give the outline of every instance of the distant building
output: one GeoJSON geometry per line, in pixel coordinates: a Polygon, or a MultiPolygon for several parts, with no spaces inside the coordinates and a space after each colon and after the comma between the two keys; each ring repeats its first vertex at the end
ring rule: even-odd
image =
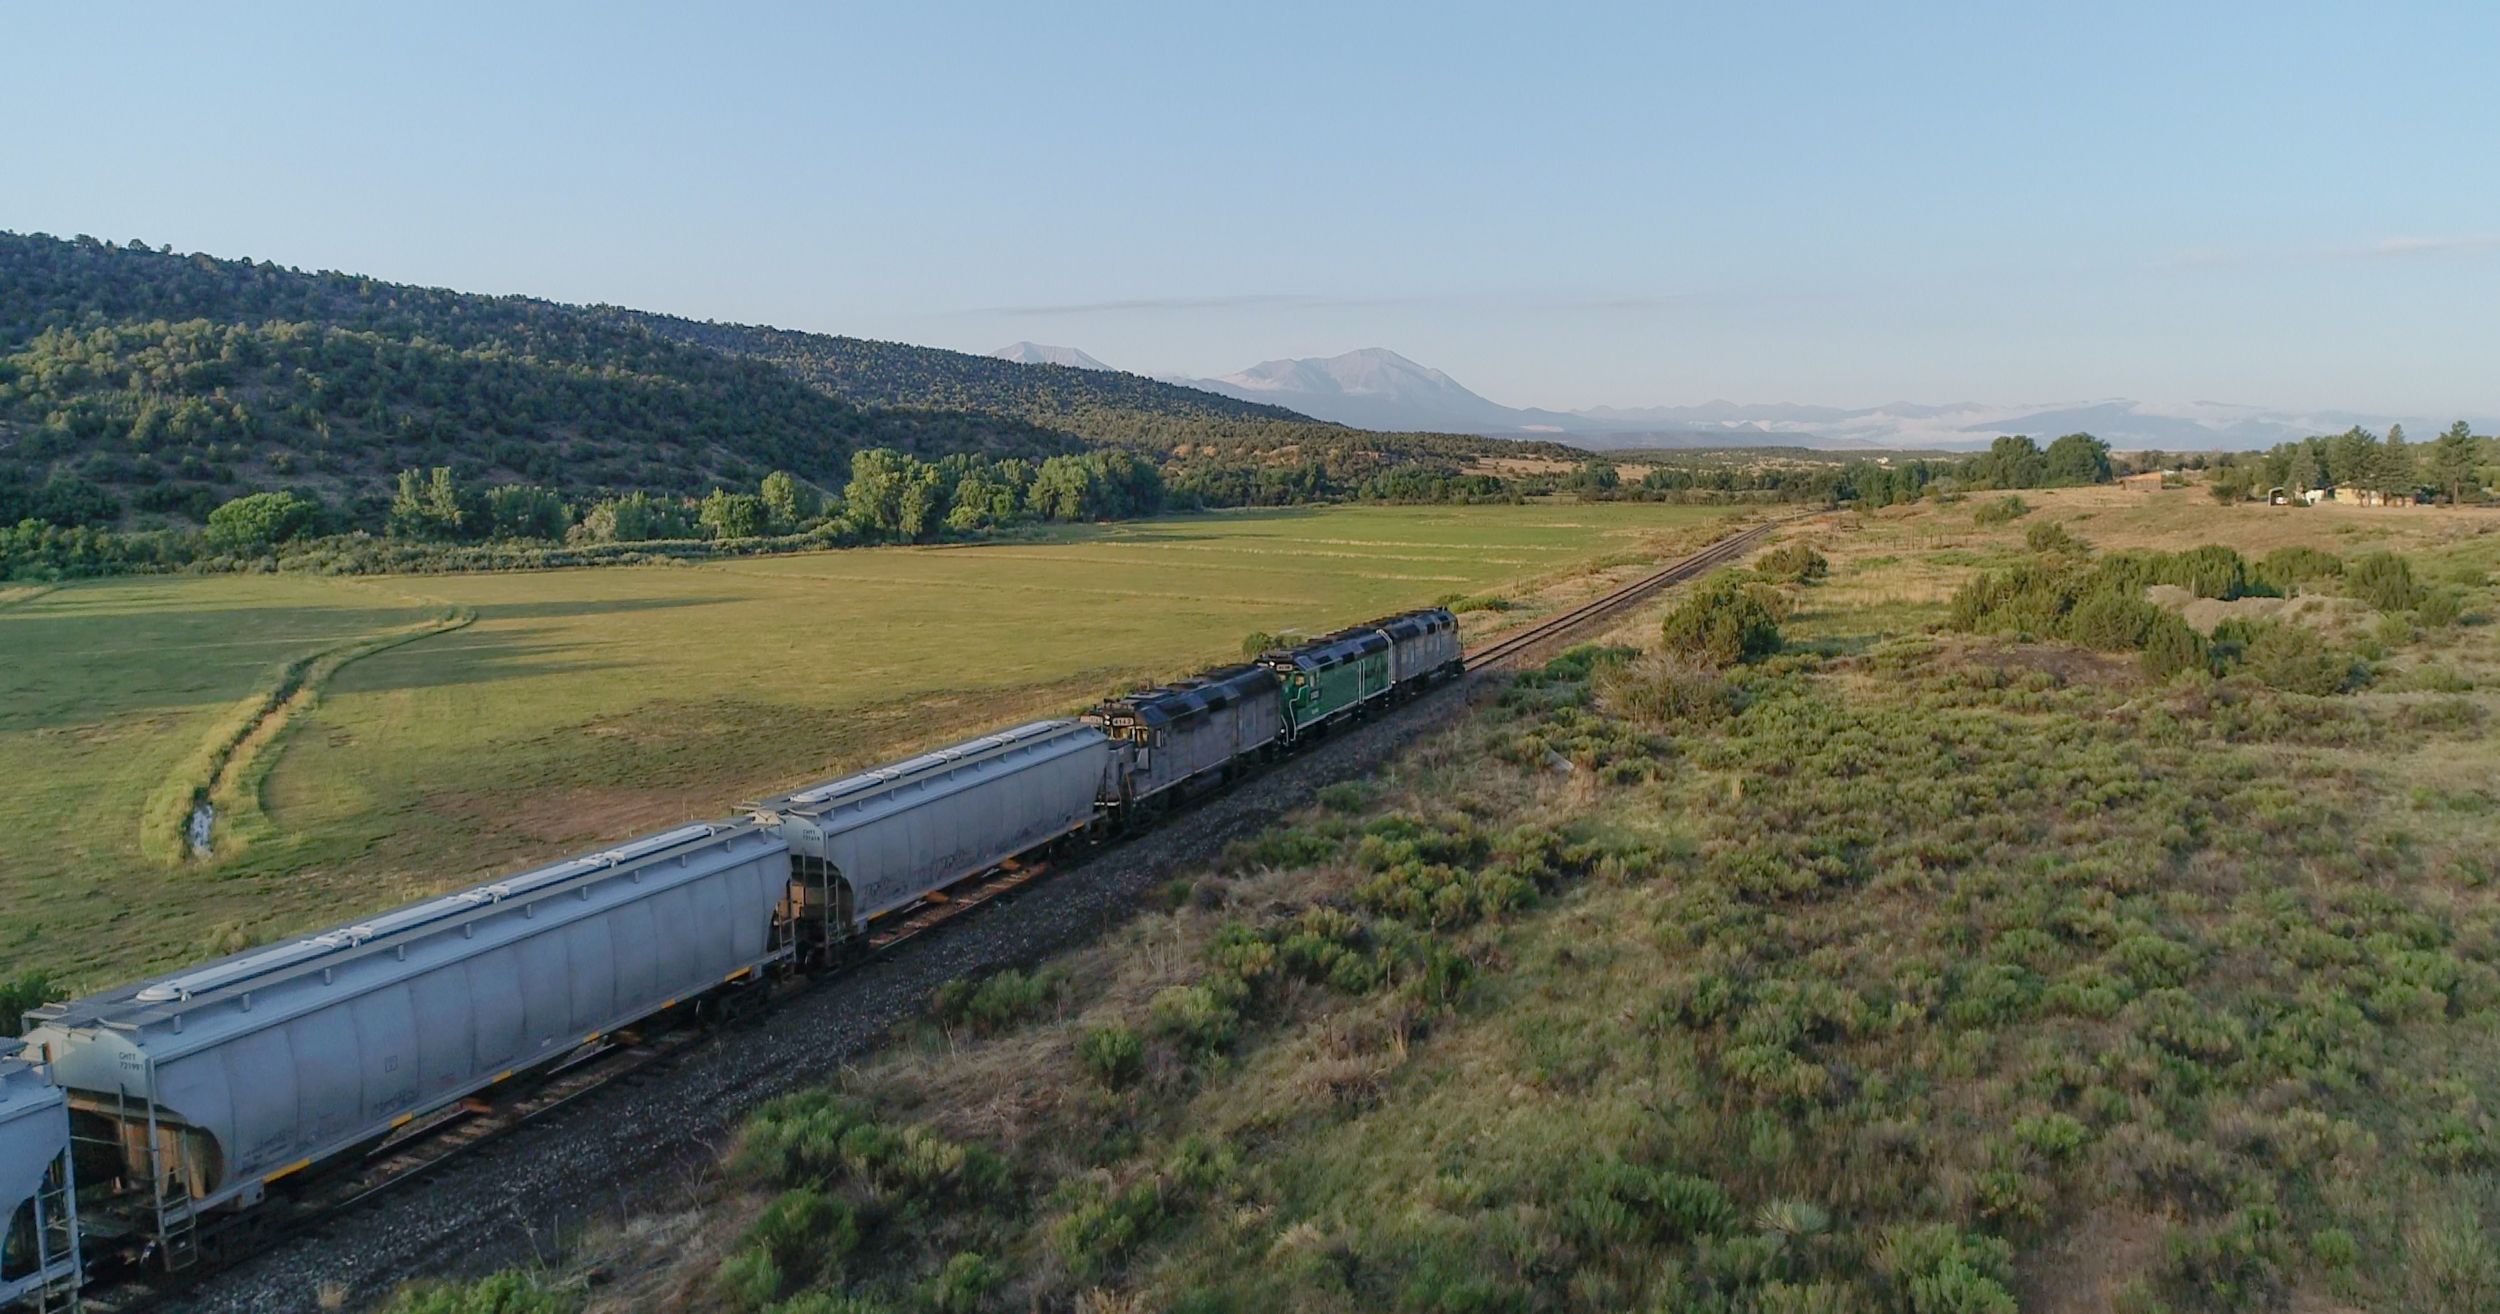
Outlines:
{"type": "Polygon", "coordinates": [[[2157,491],[2165,486],[2165,471],[2147,471],[2121,476],[2117,481],[2122,488],[2145,492],[2157,491]]]}
{"type": "Polygon", "coordinates": [[[2326,486],[2303,490],[2288,498],[2280,488],[2272,491],[2271,500],[2278,505],[2295,500],[2307,505],[2334,504],[2348,506],[2375,507],[2412,505],[2424,499],[2418,489],[2392,492],[2348,486],[2326,486]]]}

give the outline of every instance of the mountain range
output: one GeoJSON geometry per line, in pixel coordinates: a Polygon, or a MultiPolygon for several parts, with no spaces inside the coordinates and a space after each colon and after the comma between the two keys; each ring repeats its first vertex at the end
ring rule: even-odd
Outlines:
{"type": "MultiPolygon", "coordinates": [[[[1383,348],[1365,348],[1330,357],[1268,360],[1236,373],[1209,378],[1167,377],[1165,381],[1247,402],[1268,404],[1339,424],[1382,431],[1437,431],[1559,440],[1594,448],[1670,448],[1776,445],[1832,449],[1970,450],[2008,433],[2048,438],[2072,432],[2089,432],[2120,448],[2182,450],[2249,449],[2359,426],[2379,431],[2396,422],[2419,434],[2436,432],[2452,418],[2328,410],[2295,410],[2213,402],[2159,403],[2120,398],[2033,404],[1895,402],[1862,408],[1716,400],[1696,405],[1566,410],[1512,407],[1488,400],[1448,375],[1383,348]]],[[[1111,369],[1081,350],[1022,343],[994,354],[1003,358],[1111,369]]]]}

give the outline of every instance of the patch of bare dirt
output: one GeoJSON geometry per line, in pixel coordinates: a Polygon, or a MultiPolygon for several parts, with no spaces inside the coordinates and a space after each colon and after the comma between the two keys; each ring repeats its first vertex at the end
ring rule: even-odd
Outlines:
{"type": "Polygon", "coordinates": [[[2371,609],[2355,599],[2337,596],[2305,595],[2288,598],[2250,597],[2227,601],[2197,597],[2188,589],[2174,585],[2153,585],[2146,590],[2147,599],[2178,614],[2199,632],[2209,634],[2225,620],[2279,620],[2337,634],[2366,625],[2371,609]]]}
{"type": "Polygon", "coordinates": [[[2105,1211],[2086,1216],[2053,1244],[2042,1249],[2024,1268],[2020,1307],[2038,1314],[2108,1314],[2121,1287],[2151,1271],[2166,1224],[2155,1215],[2105,1211]]]}
{"type": "Polygon", "coordinates": [[[2139,665],[2132,654],[2104,653],[2063,644],[2022,643],[1999,640],[1979,639],[1948,643],[1941,655],[1945,663],[1957,667],[2046,672],[2063,684],[2084,682],[2106,684],[2132,683],[2139,678],[2139,665]]]}

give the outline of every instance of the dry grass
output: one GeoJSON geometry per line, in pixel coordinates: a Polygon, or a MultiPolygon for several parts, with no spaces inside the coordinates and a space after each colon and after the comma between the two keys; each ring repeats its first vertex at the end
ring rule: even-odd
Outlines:
{"type": "MultiPolygon", "coordinates": [[[[2013,527],[1974,530],[1962,505],[1819,518],[1789,532],[1832,559],[1829,581],[1788,590],[1797,651],[1735,677],[1744,711],[1705,727],[1631,725],[1570,668],[1522,682],[1507,706],[1422,743],[1362,792],[1287,821],[1290,859],[1181,874],[1171,908],[1143,914],[1058,964],[1071,985],[1056,1014],[984,1041],[920,1027],[844,1083],[877,1116],[994,1148],[1015,1162],[1023,1192],[947,1221],[1013,1273],[989,1307],[1331,1311],[1667,1308],[1716,1290],[1742,1308],[1988,1309],[1991,1291],[2043,1310],[2481,1310],[2500,1290],[2500,1132],[2484,1095],[2500,1077],[2500,870],[2490,861],[2500,801],[2500,647],[2487,623],[2415,636],[2377,658],[2378,683],[2356,694],[2308,699],[2233,681],[2149,682],[2127,657],[1928,631],[1962,578],[2020,551],[2025,524],[2061,516],[2099,547],[2185,547],[2166,519],[2207,506],[2048,493],[2013,527]],[[1230,1041],[1199,1055],[1156,1033],[1159,993],[1216,980],[1238,930],[1292,926],[1311,908],[1338,908],[1380,939],[1416,933],[1472,963],[1474,982],[1454,1004],[1290,975],[1259,977],[1230,1041]],[[1441,927],[1396,926],[1365,901],[1380,860],[1365,847],[1406,818],[1435,834],[1537,832],[1566,836],[1588,857],[1529,907],[1441,927]],[[1691,1236],[1604,1192],[1606,1163],[1700,1180],[1730,1199],[1730,1220],[1691,1236]],[[1149,1037],[1142,1081],[1105,1090],[1077,1056],[1087,1032],[1116,1025],[1149,1037]],[[1087,1209],[1140,1188],[1155,1201],[1136,1234],[1112,1243],[1087,1209]],[[1228,1167],[1195,1185],[1174,1164],[1189,1144],[1218,1146],[1228,1167]],[[1773,1244],[1771,1220],[1825,1218],[1773,1244]]],[[[910,1232],[893,1232],[853,1287],[893,1302],[946,1258],[910,1232]]],[[[682,1276],[597,1307],[714,1309],[699,1280],[727,1248],[714,1242],[678,1261],[682,1276]]],[[[2465,515],[2424,517],[2423,560],[2471,565],[2496,541],[2465,515]]],[[[754,1193],[714,1212],[715,1235],[734,1236],[754,1193]]],[[[1617,636],[1654,634],[1655,609],[1617,636]]]]}

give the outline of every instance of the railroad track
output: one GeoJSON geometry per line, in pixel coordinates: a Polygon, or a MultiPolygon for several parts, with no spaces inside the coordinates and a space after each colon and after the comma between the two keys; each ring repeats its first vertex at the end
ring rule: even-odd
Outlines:
{"type": "Polygon", "coordinates": [[[1471,673],[1500,664],[1633,607],[1661,589],[1699,576],[1736,560],[1793,517],[1770,520],[1720,540],[1704,550],[1592,600],[1497,641],[1464,657],[1464,668],[1471,673]]]}
{"type": "MultiPolygon", "coordinates": [[[[468,1101],[445,1109],[317,1182],[277,1225],[283,1233],[320,1235],[356,1208],[395,1190],[433,1177],[442,1169],[609,1086],[657,1078],[722,1028],[682,1025],[662,1030],[642,1029],[617,1035],[556,1065],[537,1081],[498,1099],[468,1101]]],[[[1755,525],[1665,567],[1465,655],[1462,668],[1470,674],[1496,667],[1627,610],[1660,590],[1739,559],[1787,520],[1755,525]]],[[[773,1003],[848,975],[847,967],[856,966],[1050,875],[1054,863],[1011,864],[932,895],[918,907],[872,934],[866,951],[843,970],[792,978],[773,989],[773,1003]]],[[[135,1275],[91,1288],[85,1303],[90,1314],[145,1310],[174,1289],[223,1265],[174,1275],[135,1275]]]]}

